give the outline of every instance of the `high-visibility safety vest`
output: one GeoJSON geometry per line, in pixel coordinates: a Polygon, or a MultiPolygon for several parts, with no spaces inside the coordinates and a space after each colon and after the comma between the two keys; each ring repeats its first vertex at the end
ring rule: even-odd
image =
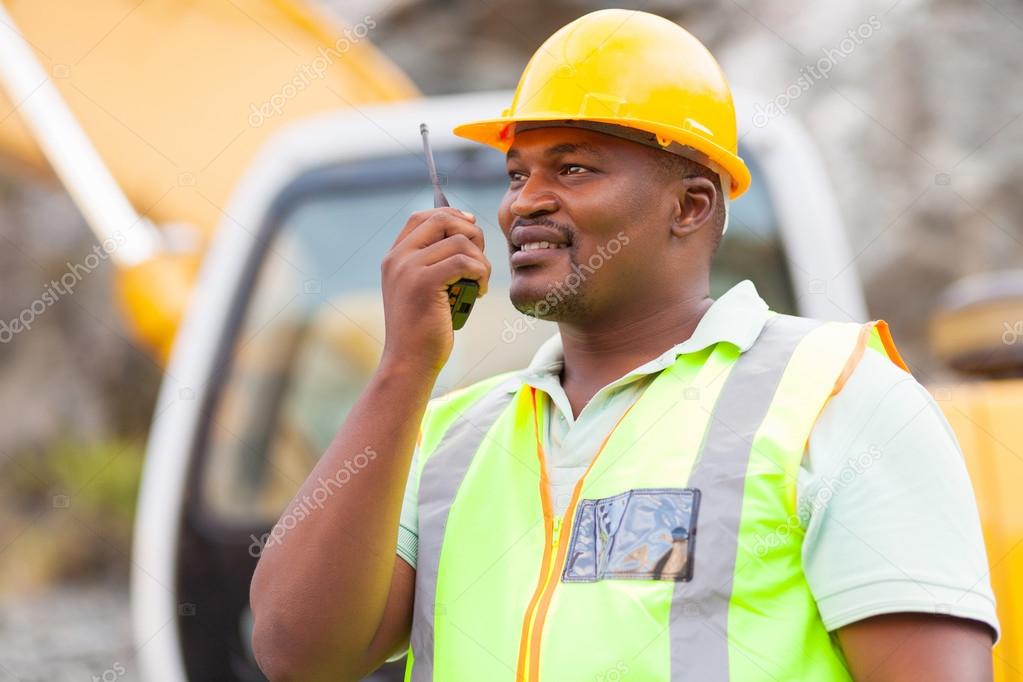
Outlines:
{"type": "Polygon", "coordinates": [[[496,376],[430,402],[420,430],[419,541],[412,633],[405,679],[413,682],[678,680],[699,681],[850,680],[841,651],[824,627],[801,566],[802,535],[796,508],[796,477],[812,427],[829,397],[837,392],[869,345],[905,369],[883,320],[863,324],[827,322],[772,313],[757,340],[745,353],[726,341],[680,357],[653,380],[611,431],[575,488],[564,516],[555,517],[545,467],[536,391],[511,373],[496,376]]]}

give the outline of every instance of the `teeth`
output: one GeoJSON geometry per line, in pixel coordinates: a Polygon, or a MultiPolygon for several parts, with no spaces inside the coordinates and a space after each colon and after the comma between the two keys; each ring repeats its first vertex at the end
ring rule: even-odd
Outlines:
{"type": "Polygon", "coordinates": [[[520,248],[524,251],[546,248],[564,248],[565,244],[555,244],[545,241],[541,241],[537,242],[531,242],[523,244],[520,248]]]}

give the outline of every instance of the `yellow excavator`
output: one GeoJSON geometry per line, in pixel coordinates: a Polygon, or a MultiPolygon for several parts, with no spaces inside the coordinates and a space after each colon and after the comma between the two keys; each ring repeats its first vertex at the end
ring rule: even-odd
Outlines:
{"type": "MultiPolygon", "coordinates": [[[[450,203],[476,213],[491,245],[504,243],[493,217],[506,183],[502,156],[450,135],[454,122],[500,112],[510,97],[506,91],[423,97],[409,78],[370,43],[378,23],[372,15],[343,26],[314,5],[296,0],[92,0],[0,0],[0,153],[7,164],[65,186],[116,268],[116,299],[133,334],[166,368],[147,449],[133,545],[132,609],[137,661],[145,680],[263,680],[249,649],[248,585],[263,539],[346,415],[379,360],[383,337],[378,264],[410,212],[433,205],[417,125],[429,122],[437,162],[450,203]]],[[[932,321],[934,352],[963,377],[962,382],[929,386],[960,440],[981,513],[1003,634],[993,657],[998,682],[1023,679],[1023,598],[1017,586],[1023,565],[1023,429],[1023,273],[1007,272],[971,278],[949,289],[932,321]]],[[[775,310],[824,319],[869,320],[848,240],[814,145],[792,116],[744,134],[742,154],[754,175],[753,189],[734,204],[733,223],[720,248],[712,285],[714,295],[749,277],[775,310]]],[[[555,327],[518,314],[499,291],[511,280],[503,259],[493,258],[492,295],[478,301],[437,384],[436,394],[524,364],[555,327]]],[[[751,120],[756,94],[736,88],[740,121],[751,120]]],[[[401,663],[380,669],[371,680],[400,680],[401,663]]]]}
{"type": "Polygon", "coordinates": [[[287,0],[218,0],[196,3],[173,0],[70,2],[55,0],[8,1],[3,27],[6,91],[0,89],[0,151],[34,173],[61,179],[102,241],[107,240],[117,269],[118,300],[137,339],[165,362],[211,236],[225,216],[224,205],[253,156],[273,133],[290,122],[327,111],[420,97],[413,83],[367,40],[376,22],[370,17],[354,27],[337,26],[315,7],[287,0]],[[21,54],[14,32],[17,27],[33,54],[21,54]]]}

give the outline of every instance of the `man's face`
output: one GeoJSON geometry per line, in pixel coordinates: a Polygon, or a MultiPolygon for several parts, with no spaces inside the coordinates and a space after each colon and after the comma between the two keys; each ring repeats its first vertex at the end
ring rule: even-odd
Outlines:
{"type": "Polygon", "coordinates": [[[508,240],[512,278],[510,295],[513,305],[522,313],[549,320],[568,321],[600,315],[608,306],[627,304],[630,293],[656,280],[664,266],[670,232],[671,198],[656,170],[655,150],[609,135],[571,127],[549,127],[524,131],[517,134],[506,158],[510,184],[498,211],[499,224],[508,240]],[[538,241],[554,242],[553,247],[535,248],[538,241]]]}

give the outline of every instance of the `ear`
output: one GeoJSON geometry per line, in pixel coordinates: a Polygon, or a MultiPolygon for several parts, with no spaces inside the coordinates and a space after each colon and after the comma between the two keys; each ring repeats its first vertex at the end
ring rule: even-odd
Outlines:
{"type": "Polygon", "coordinates": [[[682,179],[675,212],[675,216],[672,226],[672,232],[675,236],[684,237],[697,231],[710,224],[716,211],[717,204],[721,200],[713,183],[707,178],[697,176],[682,179]]]}

